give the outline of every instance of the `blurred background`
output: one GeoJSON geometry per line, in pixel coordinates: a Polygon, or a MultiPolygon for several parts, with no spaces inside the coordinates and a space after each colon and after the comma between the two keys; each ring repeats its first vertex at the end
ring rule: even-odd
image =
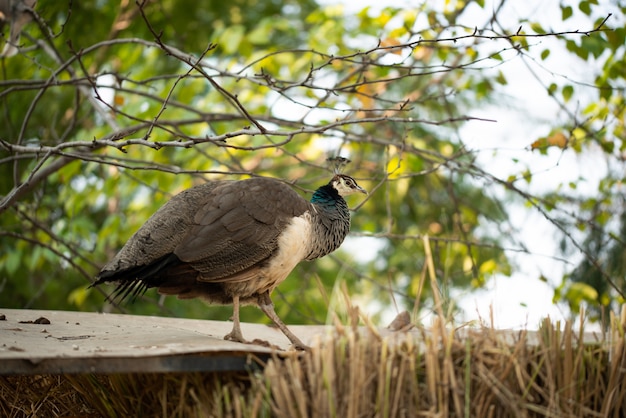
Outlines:
{"type": "MultiPolygon", "coordinates": [[[[434,306],[426,265],[432,260],[444,310],[452,323],[493,323],[498,327],[538,327],[540,318],[582,318],[600,328],[624,301],[626,289],[626,216],[624,190],[626,148],[624,122],[626,6],[618,1],[514,1],[376,2],[252,1],[206,2],[175,0],[135,2],[0,1],[3,33],[0,84],[0,307],[124,312],[226,320],[233,313],[230,307],[208,307],[200,301],[180,301],[149,291],[137,302],[116,307],[104,302],[108,289],[87,289],[96,272],[154,212],[177,192],[209,180],[269,176],[285,180],[306,197],[332,175],[326,159],[339,154],[352,160],[345,170],[370,192],[369,197],[349,197],[353,212],[351,235],[340,250],[318,261],[300,264],[274,295],[277,313],[289,324],[325,323],[343,314],[342,288],[372,320],[385,326],[402,309],[413,313],[413,320],[427,325],[434,306]]],[[[265,321],[258,309],[242,309],[242,321],[265,321]]]]}

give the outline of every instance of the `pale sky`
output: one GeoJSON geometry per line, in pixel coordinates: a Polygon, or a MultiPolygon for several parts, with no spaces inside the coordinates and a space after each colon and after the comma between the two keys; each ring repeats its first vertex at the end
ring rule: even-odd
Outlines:
{"type": "MultiPolygon", "coordinates": [[[[603,173],[602,153],[591,150],[582,156],[570,151],[552,150],[545,156],[528,150],[528,146],[540,136],[545,136],[562,116],[556,104],[548,95],[544,86],[554,81],[558,84],[569,81],[593,82],[593,70],[564,50],[563,44],[549,38],[532,39],[534,45],[529,54],[538,61],[527,60],[530,70],[517,58],[498,67],[510,82],[501,89],[508,98],[511,108],[500,105],[477,110],[471,116],[495,119],[496,123],[480,122],[469,122],[461,129],[461,138],[469,149],[479,150],[478,161],[488,171],[505,179],[510,174],[519,173],[527,164],[535,174],[529,192],[538,193],[552,190],[564,181],[578,181],[579,191],[591,191],[597,189],[597,182],[603,173]],[[544,63],[539,58],[541,51],[549,47],[552,53],[544,63]],[[519,165],[511,164],[514,157],[520,160],[519,165]]],[[[557,237],[554,229],[536,210],[515,206],[509,210],[513,224],[523,232],[520,238],[534,255],[515,253],[509,254],[518,268],[512,277],[494,277],[483,290],[475,292],[456,292],[455,299],[466,314],[465,320],[489,319],[492,305],[496,328],[537,328],[539,321],[547,316],[554,320],[561,319],[570,314],[564,305],[556,306],[552,303],[554,288],[559,284],[566,267],[571,269],[579,260],[574,259],[569,266],[552,258],[559,255],[557,237]],[[547,283],[539,280],[541,274],[552,281],[547,283]]],[[[591,28],[591,22],[575,15],[565,22],[561,21],[560,1],[528,0],[524,1],[508,1],[499,15],[499,23],[512,32],[517,30],[521,21],[539,19],[544,28],[559,31],[591,28]]],[[[374,8],[387,6],[411,8],[416,2],[405,0],[363,0],[356,2],[346,1],[346,12],[357,11],[368,5],[374,8]]],[[[484,11],[474,5],[461,23],[471,27],[487,21],[495,2],[487,0],[484,11]]],[[[624,17],[614,12],[613,18],[608,22],[611,27],[623,24],[624,17]]],[[[601,1],[608,12],[612,10],[609,1],[601,1]]],[[[389,312],[384,320],[393,318],[395,312],[389,312]]],[[[571,2],[575,9],[578,2],[571,2]]]]}

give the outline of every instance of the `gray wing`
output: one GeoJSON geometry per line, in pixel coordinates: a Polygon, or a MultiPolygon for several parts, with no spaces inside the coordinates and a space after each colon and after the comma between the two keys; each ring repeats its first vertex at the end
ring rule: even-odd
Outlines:
{"type": "Polygon", "coordinates": [[[103,273],[110,273],[128,270],[143,266],[149,265],[172,253],[181,242],[192,225],[195,214],[205,203],[206,199],[210,197],[213,190],[223,184],[223,182],[210,182],[190,188],[176,195],[151,216],[146,222],[127,242],[114,258],[103,267],[99,276],[103,276],[103,273]]]}
{"type": "Polygon", "coordinates": [[[255,178],[239,182],[225,183],[211,190],[211,196],[195,214],[192,224],[188,231],[173,252],[182,262],[187,263],[201,274],[199,279],[203,281],[218,281],[245,280],[246,276],[245,272],[269,259],[277,251],[278,237],[293,217],[301,215],[312,206],[290,187],[274,179],[255,178]]]}

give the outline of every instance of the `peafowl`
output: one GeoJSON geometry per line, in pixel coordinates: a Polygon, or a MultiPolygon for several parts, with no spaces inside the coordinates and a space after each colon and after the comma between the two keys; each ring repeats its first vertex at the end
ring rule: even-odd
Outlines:
{"type": "Polygon", "coordinates": [[[177,295],[179,299],[201,298],[210,303],[233,305],[233,329],[224,339],[246,343],[240,328],[239,309],[242,304],[256,304],[286,336],[297,349],[307,348],[287,327],[275,313],[270,295],[300,261],[317,259],[337,249],[349,232],[350,224],[349,209],[343,197],[357,192],[367,193],[352,177],[336,173],[329,183],[317,189],[309,202],[282,181],[269,178],[254,178],[238,181],[214,181],[193,187],[175,196],[155,213],[128,241],[115,257],[103,267],[92,286],[115,281],[117,286],[110,298],[121,300],[143,294],[148,288],[157,287],[160,294],[177,295]]]}

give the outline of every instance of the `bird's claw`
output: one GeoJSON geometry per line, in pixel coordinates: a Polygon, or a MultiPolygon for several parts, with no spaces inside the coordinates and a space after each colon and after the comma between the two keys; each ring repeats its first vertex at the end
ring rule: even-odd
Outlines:
{"type": "Polygon", "coordinates": [[[245,339],[241,333],[242,332],[237,332],[233,330],[228,334],[224,336],[224,339],[230,341],[238,342],[246,344],[247,344],[251,343],[245,339]]]}

